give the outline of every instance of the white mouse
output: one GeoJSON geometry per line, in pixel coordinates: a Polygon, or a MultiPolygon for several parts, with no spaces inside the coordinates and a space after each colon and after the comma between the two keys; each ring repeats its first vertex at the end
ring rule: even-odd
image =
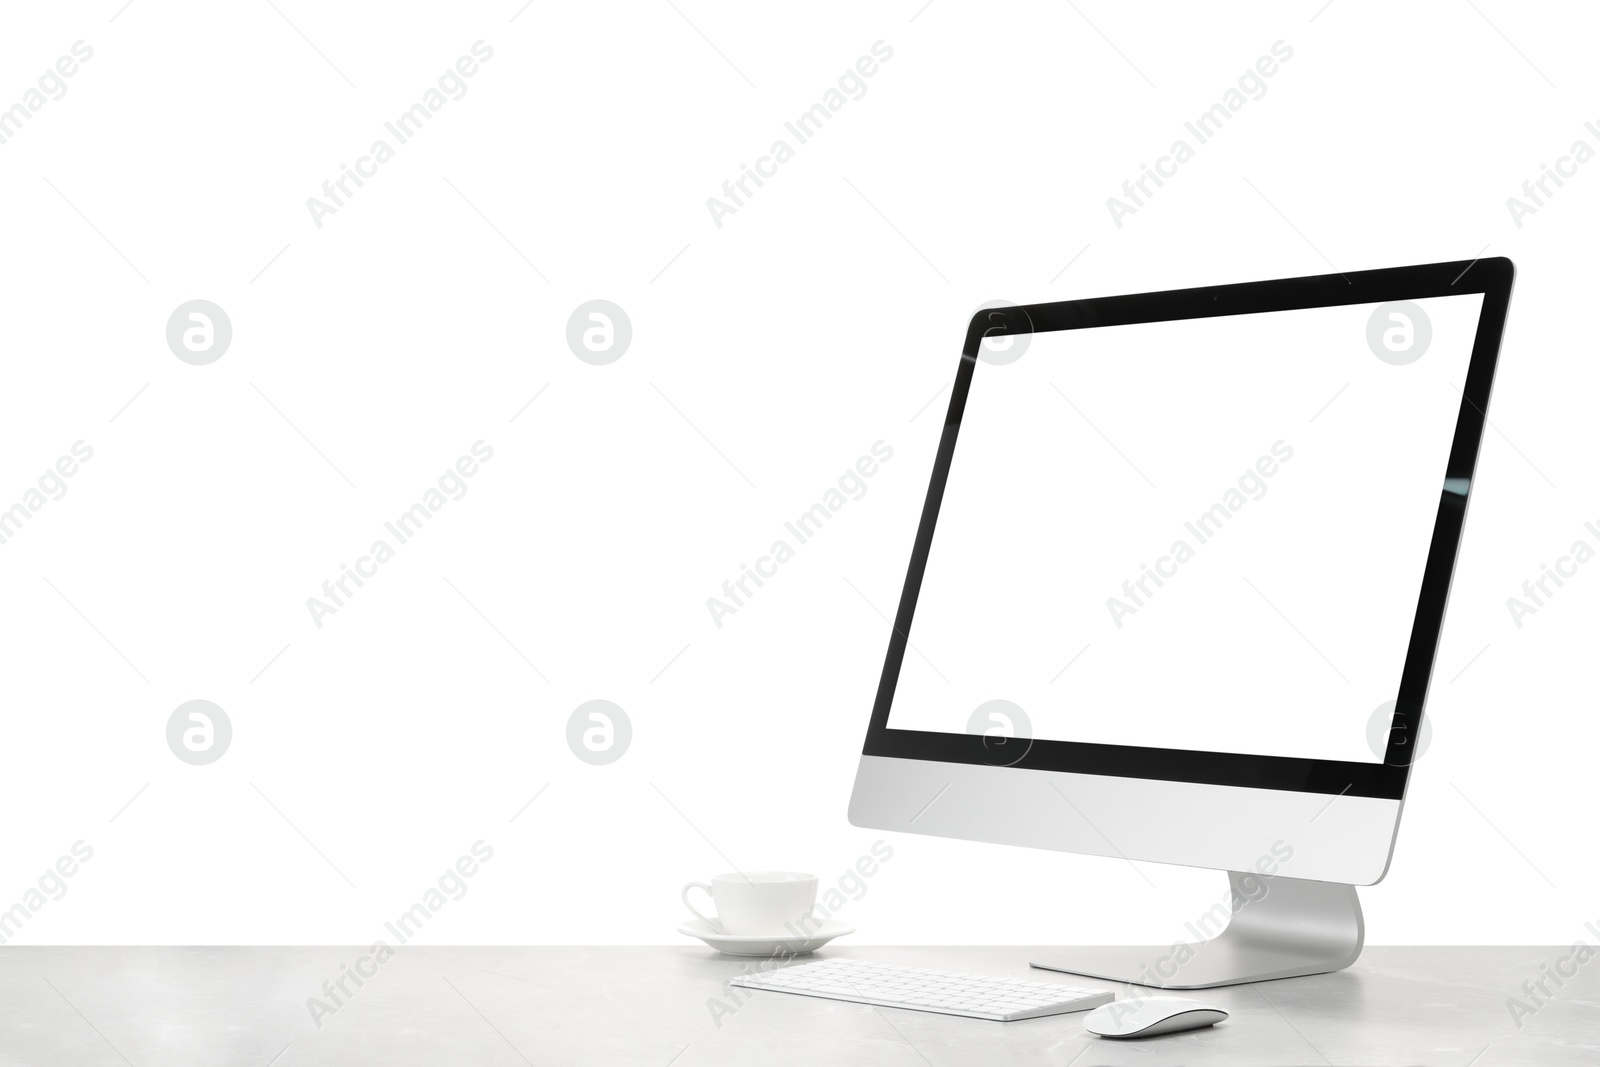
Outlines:
{"type": "Polygon", "coordinates": [[[1085,1029],[1101,1037],[1117,1038],[1144,1037],[1210,1026],[1227,1018],[1228,1012],[1212,1005],[1186,998],[1166,996],[1153,996],[1113,1001],[1090,1012],[1084,1019],[1085,1029]]]}

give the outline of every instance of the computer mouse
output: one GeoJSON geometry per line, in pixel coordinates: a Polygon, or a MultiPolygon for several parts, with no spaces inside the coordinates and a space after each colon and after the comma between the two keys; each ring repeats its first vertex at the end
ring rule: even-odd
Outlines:
{"type": "Polygon", "coordinates": [[[1091,1011],[1084,1019],[1085,1029],[1101,1037],[1118,1038],[1146,1037],[1210,1026],[1227,1018],[1228,1012],[1213,1005],[1186,998],[1166,996],[1152,996],[1117,1000],[1091,1011]]]}

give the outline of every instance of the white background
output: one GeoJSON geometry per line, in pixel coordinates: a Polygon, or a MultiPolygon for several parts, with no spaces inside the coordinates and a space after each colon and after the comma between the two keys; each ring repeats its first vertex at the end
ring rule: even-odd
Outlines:
{"type": "MultiPolygon", "coordinates": [[[[1162,5],[629,3],[340,6],[107,1],[8,9],[0,39],[0,103],[13,103],[80,38],[95,55],[0,151],[6,387],[0,394],[0,502],[13,503],[78,439],[96,454],[0,553],[4,703],[0,907],[15,901],[78,839],[95,854],[15,940],[32,943],[369,942],[479,838],[496,854],[425,932],[431,942],[677,942],[677,886],[733,867],[809,869],[834,882],[879,835],[848,828],[844,813],[873,693],[966,321],[983,300],[1037,301],[1502,254],[1520,271],[1432,703],[1434,745],[1417,769],[1389,880],[1363,894],[1373,943],[1572,942],[1594,914],[1600,875],[1592,846],[1596,566],[1515,627],[1504,603],[1600,518],[1592,470],[1597,163],[1587,166],[1518,229],[1505,203],[1598,119],[1588,11],[1511,3],[1162,5]],[[353,600],[316,629],[304,604],[480,438],[495,457],[353,600]],[[704,604],[881,438],[895,458],[737,614],[714,626],[704,604]],[[320,230],[304,205],[481,38],[495,57],[320,230]],[[1105,203],[1281,39],[1295,55],[1147,206],[1115,226],[1105,203]],[[895,54],[827,126],[718,229],[704,204],[881,39],[895,54]],[[567,316],[593,297],[620,303],[633,321],[633,347],[610,367],[583,364],[565,346],[567,316]],[[596,697],[628,709],[633,746],[609,767],[580,763],[563,740],[570,711],[596,697]],[[167,716],[196,697],[227,709],[235,737],[221,761],[192,768],[165,747],[167,716]],[[223,359],[194,368],[166,349],[167,316],[195,297],[226,308],[235,336],[223,359]]],[[[1175,937],[1223,891],[1219,874],[921,838],[895,838],[894,854],[845,913],[863,942],[1156,942],[1175,937]]]]}

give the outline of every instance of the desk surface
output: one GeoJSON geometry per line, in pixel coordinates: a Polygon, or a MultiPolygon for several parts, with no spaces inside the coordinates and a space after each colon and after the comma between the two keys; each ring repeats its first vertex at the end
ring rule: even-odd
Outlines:
{"type": "MultiPolygon", "coordinates": [[[[321,987],[368,955],[366,950],[329,948],[0,948],[0,1065],[185,1064],[297,1067],[313,1064],[616,1064],[687,1067],[711,1064],[946,1065],[1266,1065],[1592,1066],[1600,1062],[1600,958],[1586,962],[1518,1026],[1506,1002],[1570,950],[1538,947],[1371,948],[1346,972],[1196,993],[1228,1009],[1233,1017],[1216,1028],[1128,1043],[1094,1038],[1083,1031],[1080,1014],[1003,1024],[752,990],[735,1000],[722,985],[749,964],[700,946],[676,947],[399,948],[381,965],[369,957],[360,970],[374,973],[337,1004],[321,987]],[[315,1024],[307,1000],[315,995],[333,1011],[315,1024]]],[[[1026,968],[1026,960],[1044,950],[1002,947],[835,947],[807,959],[837,956],[1074,984],[1089,981],[1026,968]]]]}

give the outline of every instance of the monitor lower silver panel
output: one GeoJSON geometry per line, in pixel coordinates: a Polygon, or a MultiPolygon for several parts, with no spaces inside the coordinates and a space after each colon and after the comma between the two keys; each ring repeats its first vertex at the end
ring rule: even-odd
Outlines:
{"type": "Polygon", "coordinates": [[[1366,885],[1379,881],[1386,871],[1403,803],[1396,800],[1139,779],[874,756],[862,756],[848,815],[854,826],[1242,872],[1266,870],[1283,877],[1366,885]]]}

